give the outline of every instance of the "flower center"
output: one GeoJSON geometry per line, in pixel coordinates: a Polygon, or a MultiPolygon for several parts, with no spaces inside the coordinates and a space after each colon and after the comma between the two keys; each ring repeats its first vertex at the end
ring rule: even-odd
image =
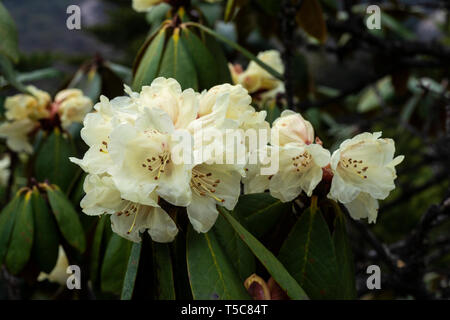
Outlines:
{"type": "Polygon", "coordinates": [[[210,171],[205,174],[194,168],[192,171],[192,177],[190,183],[191,188],[200,196],[208,196],[214,199],[219,202],[224,202],[225,200],[220,198],[215,195],[216,187],[221,183],[220,179],[215,179],[210,171]]]}
{"type": "Polygon", "coordinates": [[[363,160],[354,159],[350,158],[342,157],[339,164],[345,169],[353,173],[354,173],[363,179],[367,179],[367,173],[368,167],[364,162],[363,160]]]}
{"type": "Polygon", "coordinates": [[[156,157],[154,156],[146,158],[144,162],[141,164],[144,169],[148,171],[152,172],[155,174],[154,179],[157,180],[160,178],[161,173],[164,173],[165,171],[166,166],[170,163],[170,152],[168,151],[164,151],[164,152],[156,157]]]}
{"type": "Polygon", "coordinates": [[[105,147],[101,147],[99,150],[99,152],[107,154],[108,153],[107,148],[108,150],[108,143],[106,141],[102,141],[102,145],[105,147]]]}
{"type": "Polygon", "coordinates": [[[132,223],[128,231],[127,230],[127,234],[130,234],[134,227],[135,226],[137,217],[140,210],[141,205],[136,203],[130,202],[128,202],[126,206],[120,211],[116,213],[117,216],[121,216],[123,214],[128,217],[129,216],[132,214],[134,214],[133,222],[132,223]]]}
{"type": "Polygon", "coordinates": [[[292,158],[292,164],[295,170],[298,172],[302,169],[308,167],[312,160],[312,156],[306,151],[305,151],[301,154],[297,155],[297,156],[292,158]]]}

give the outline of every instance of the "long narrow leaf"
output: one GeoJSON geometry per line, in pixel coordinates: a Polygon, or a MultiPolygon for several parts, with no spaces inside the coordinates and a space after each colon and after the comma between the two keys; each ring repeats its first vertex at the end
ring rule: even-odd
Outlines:
{"type": "Polygon", "coordinates": [[[191,25],[197,27],[207,33],[213,36],[217,39],[225,43],[231,47],[237,50],[249,59],[254,61],[273,76],[278,79],[283,80],[283,75],[282,75],[271,67],[263,62],[247,50],[236,43],[219,34],[211,29],[205,26],[194,22],[190,22],[185,25],[191,25]]]}
{"type": "Polygon", "coordinates": [[[127,270],[126,272],[121,295],[121,300],[130,300],[133,294],[136,277],[138,269],[141,252],[142,247],[142,243],[133,243],[131,250],[130,256],[128,262],[127,270]]]}
{"type": "Polygon", "coordinates": [[[308,299],[308,297],[302,288],[290,274],[276,257],[266,248],[235,219],[227,212],[224,209],[220,208],[221,213],[252,251],[279,285],[285,290],[289,297],[293,299],[304,300],[308,299]]]}

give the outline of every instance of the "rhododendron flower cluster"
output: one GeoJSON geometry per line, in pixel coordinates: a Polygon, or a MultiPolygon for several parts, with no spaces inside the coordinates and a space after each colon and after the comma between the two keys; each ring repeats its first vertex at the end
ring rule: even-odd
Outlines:
{"type": "Polygon", "coordinates": [[[284,111],[278,119],[273,122],[271,146],[267,146],[268,152],[253,151],[265,155],[269,152],[278,152],[279,156],[280,168],[279,172],[273,175],[261,175],[261,161],[256,165],[250,165],[246,168],[248,173],[244,181],[244,189],[246,193],[256,193],[269,189],[272,196],[286,202],[294,199],[303,191],[310,197],[313,191],[323,178],[323,171],[331,166],[332,177],[331,186],[328,197],[345,205],[353,219],[368,218],[368,222],[375,222],[378,214],[378,201],[386,198],[395,187],[396,171],[394,167],[403,161],[404,156],[398,156],[394,158],[395,147],[393,139],[381,139],[381,132],[369,133],[362,133],[351,139],[345,140],[331,156],[329,151],[323,148],[319,139],[314,143],[314,131],[312,125],[299,114],[291,111],[284,111]]]}
{"type": "Polygon", "coordinates": [[[159,77],[148,86],[142,87],[139,93],[125,87],[127,95],[110,100],[103,96],[94,107],[95,111],[85,117],[81,135],[89,148],[82,159],[70,158],[89,174],[84,183],[85,196],[81,202],[82,210],[89,215],[111,214],[112,231],[134,242],[141,241],[141,232],[147,231],[155,242],[171,242],[178,232],[171,210],[166,211],[170,206],[184,207],[194,229],[198,232],[209,232],[218,217],[218,205],[232,211],[237,203],[243,182],[245,194],[269,190],[272,196],[284,202],[295,200],[303,191],[309,197],[322,179],[325,167],[333,174],[329,197],[344,204],[354,218],[368,217],[371,222],[376,220],[377,199],[384,199],[394,187],[395,167],[404,157],[393,158],[394,146],[392,139],[380,139],[380,133],[365,133],[345,142],[331,155],[315,137],[312,125],[299,114],[292,111],[284,111],[271,128],[265,119],[266,111],[257,112],[252,106],[250,94],[240,85],[225,84],[216,86],[200,94],[190,89],[182,90],[177,80],[159,77]],[[272,162],[276,162],[276,171],[268,174],[263,168],[272,162]],[[266,135],[269,139],[262,143],[250,143],[251,131],[258,142],[266,135]]]}
{"type": "Polygon", "coordinates": [[[53,121],[56,115],[64,128],[68,128],[73,122],[82,122],[85,115],[91,111],[93,105],[91,99],[83,95],[82,91],[78,89],[66,89],[57,93],[53,102],[50,95],[47,92],[40,90],[33,86],[27,86],[28,94],[18,94],[7,98],[4,105],[6,110],[5,115],[7,122],[0,125],[0,137],[6,138],[7,145],[12,150],[16,152],[21,152],[32,153],[33,149],[28,137],[31,133],[40,127],[42,122],[49,121],[53,121]]]}
{"type": "Polygon", "coordinates": [[[257,112],[250,105],[251,98],[241,86],[222,85],[214,87],[200,95],[191,89],[183,90],[175,79],[156,78],[149,87],[145,85],[139,94],[126,87],[128,95],[110,100],[102,96],[99,103],[94,106],[96,112],[86,115],[81,135],[90,148],[82,159],[70,158],[89,173],[84,184],[86,194],[81,203],[84,212],[90,215],[111,214],[112,230],[126,238],[136,242],[140,241],[140,233],[146,229],[155,242],[168,242],[173,240],[178,231],[174,221],[162,207],[163,201],[174,206],[185,207],[190,221],[196,231],[207,232],[214,224],[218,215],[217,205],[232,210],[239,198],[241,178],[244,174],[245,154],[234,156],[231,164],[222,163],[230,150],[222,136],[231,131],[242,145],[245,140],[238,129],[242,127],[270,128],[265,119],[265,112],[257,112]],[[178,154],[180,143],[177,138],[183,136],[187,147],[183,150],[186,157],[180,161],[178,154]],[[205,157],[203,149],[216,150],[205,157]]]}

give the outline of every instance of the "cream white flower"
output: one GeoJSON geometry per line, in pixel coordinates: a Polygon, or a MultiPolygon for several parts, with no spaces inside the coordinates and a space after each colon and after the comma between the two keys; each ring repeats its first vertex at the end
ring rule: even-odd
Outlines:
{"type": "Polygon", "coordinates": [[[61,285],[66,285],[66,282],[69,275],[67,272],[67,267],[69,266],[69,262],[62,246],[60,244],[59,248],[57,261],[55,266],[52,271],[48,274],[43,272],[40,273],[37,280],[42,281],[47,280],[51,282],[57,283],[61,285]]]}
{"type": "Polygon", "coordinates": [[[111,214],[111,225],[114,232],[123,237],[134,242],[141,242],[140,234],[145,231],[149,233],[153,241],[166,243],[172,241],[177,234],[178,230],[175,224],[168,214],[161,208],[157,205],[158,197],[155,192],[149,195],[153,206],[137,203],[122,199],[120,193],[111,177],[106,175],[102,176],[92,175],[87,175],[84,185],[85,196],[80,203],[84,213],[90,215],[111,214]]]}
{"type": "Polygon", "coordinates": [[[343,205],[347,208],[347,209],[351,217],[356,220],[367,218],[369,223],[375,223],[377,218],[378,212],[379,207],[378,200],[374,198],[367,193],[362,192],[353,200],[343,205]]]}
{"type": "MultiPolygon", "coordinates": [[[[234,122],[234,125],[227,123],[226,128],[238,128],[244,131],[250,130],[256,132],[256,139],[260,139],[260,135],[263,134],[270,140],[270,125],[265,119],[267,114],[266,111],[257,112],[250,104],[251,98],[246,90],[240,85],[223,84],[215,86],[208,91],[204,91],[199,98],[199,110],[198,114],[199,120],[211,114],[215,107],[217,110],[225,108],[225,119],[229,122],[234,122]]],[[[246,140],[247,153],[255,149],[258,145],[251,145],[246,140]]],[[[221,118],[221,112],[216,112],[217,116],[221,118]]]]}
{"type": "Polygon", "coordinates": [[[247,148],[243,147],[244,152],[233,154],[234,146],[226,143],[226,136],[229,132],[235,136],[239,145],[244,145],[244,139],[240,129],[257,128],[270,129],[265,119],[265,112],[257,112],[250,106],[251,98],[242,86],[223,85],[215,87],[200,95],[189,89],[182,91],[180,86],[174,79],[156,78],[150,86],[144,86],[138,94],[125,87],[129,97],[118,97],[111,101],[104,97],[94,106],[95,112],[86,115],[81,135],[89,148],[82,160],[70,158],[90,174],[86,179],[84,187],[86,194],[81,203],[84,213],[92,215],[111,214],[112,230],[133,241],[140,241],[139,233],[147,229],[154,240],[162,242],[171,241],[176,234],[177,229],[171,218],[158,205],[163,199],[172,205],[186,207],[188,216],[195,230],[199,232],[207,232],[214,224],[218,216],[217,204],[231,210],[236,205],[240,192],[240,183],[244,170],[247,148]],[[187,147],[186,158],[180,159],[177,153],[180,147],[179,136],[186,138],[181,145],[187,147]],[[233,156],[233,164],[220,164],[229,159],[228,155],[233,156]],[[204,157],[203,148],[213,152],[204,157]]]}
{"type": "Polygon", "coordinates": [[[40,90],[33,86],[28,86],[27,89],[31,94],[18,94],[11,97],[6,98],[5,103],[5,107],[6,111],[5,115],[8,120],[16,121],[17,120],[23,120],[28,118],[32,120],[36,120],[48,117],[49,116],[49,112],[48,108],[51,101],[51,97],[47,92],[40,90]]]}
{"type": "Polygon", "coordinates": [[[158,4],[163,2],[163,0],[133,0],[132,5],[133,9],[139,12],[144,12],[148,11],[154,6],[158,4]]]}
{"type": "Polygon", "coordinates": [[[341,144],[339,149],[334,152],[331,159],[331,168],[333,172],[333,178],[329,197],[346,205],[351,211],[351,216],[368,217],[370,221],[375,221],[376,217],[374,213],[378,208],[375,199],[385,199],[395,187],[394,181],[396,177],[396,173],[395,166],[403,161],[404,156],[398,156],[394,158],[395,147],[393,139],[381,139],[381,132],[363,133],[345,141],[341,144]],[[361,210],[366,207],[365,212],[357,212],[354,210],[361,210]]]}
{"type": "MultiPolygon", "coordinates": [[[[240,84],[247,89],[249,93],[254,93],[260,91],[268,91],[278,89],[281,84],[282,87],[282,82],[275,78],[255,62],[251,60],[246,70],[242,72],[234,67],[230,65],[230,71],[235,84],[240,84]]],[[[269,51],[260,52],[256,57],[271,67],[276,71],[282,74],[284,71],[284,66],[278,51],[274,50],[267,50],[269,51]]]]}
{"type": "Polygon", "coordinates": [[[82,91],[78,89],[67,89],[61,91],[56,95],[54,100],[58,107],[58,113],[59,113],[62,125],[65,128],[69,127],[72,123],[77,122],[83,122],[84,116],[92,110],[92,102],[90,98],[83,95],[82,91]]]}
{"type": "Polygon", "coordinates": [[[257,155],[249,158],[258,159],[257,164],[249,164],[246,168],[248,172],[246,176],[243,180],[245,193],[259,193],[269,189],[272,196],[279,199],[283,202],[287,202],[296,198],[303,191],[310,197],[313,191],[322,179],[323,172],[322,168],[326,166],[330,163],[330,152],[318,144],[313,144],[314,138],[314,131],[311,124],[299,114],[287,109],[273,122],[271,132],[271,145],[253,152],[257,155]],[[262,174],[261,168],[271,161],[278,161],[278,170],[275,174],[269,175],[262,174]]]}
{"type": "Polygon", "coordinates": [[[261,175],[261,168],[264,164],[248,165],[246,178],[243,179],[245,193],[260,193],[269,189],[272,196],[284,202],[290,201],[296,198],[302,191],[311,196],[314,189],[322,179],[323,172],[322,168],[329,164],[330,160],[330,153],[320,145],[316,144],[304,145],[296,143],[289,143],[283,146],[269,146],[264,150],[257,151],[264,158],[260,161],[268,161],[272,152],[278,152],[279,168],[278,172],[272,175],[261,175]]]}
{"type": "Polygon", "coordinates": [[[35,127],[35,123],[26,117],[25,119],[11,122],[6,122],[0,125],[0,137],[6,138],[6,142],[8,147],[13,151],[17,152],[21,152],[32,153],[33,149],[32,145],[28,142],[28,135],[35,127]]]}
{"type": "Polygon", "coordinates": [[[80,166],[84,171],[95,174],[100,174],[105,173],[112,164],[112,161],[108,152],[108,148],[111,132],[114,126],[117,126],[122,123],[129,123],[133,124],[138,116],[139,112],[138,106],[134,99],[126,96],[116,98],[111,101],[104,96],[100,96],[100,102],[94,106],[95,112],[87,114],[84,119],[83,124],[84,125],[81,131],[81,137],[90,148],[81,160],[71,157],[70,160],[80,166]]]}
{"type": "Polygon", "coordinates": [[[147,204],[149,194],[155,190],[157,194],[173,205],[184,206],[189,204],[191,197],[189,185],[191,164],[177,163],[174,160],[173,148],[177,143],[173,140],[174,128],[171,119],[167,113],[160,109],[148,108],[136,121],[134,126],[128,123],[122,124],[114,128],[110,134],[111,139],[108,147],[108,151],[113,164],[108,170],[124,198],[131,201],[147,204]]]}
{"type": "Polygon", "coordinates": [[[218,215],[217,205],[224,206],[227,210],[232,210],[235,206],[238,200],[240,193],[240,188],[241,174],[233,165],[215,164],[211,165],[205,164],[196,165],[192,170],[192,177],[190,182],[190,186],[192,190],[192,201],[187,207],[187,213],[190,221],[194,229],[198,232],[208,232],[215,222],[218,215]]]}
{"type": "Polygon", "coordinates": [[[290,110],[286,110],[281,113],[280,117],[275,120],[272,125],[271,136],[272,136],[271,141],[276,144],[282,146],[289,143],[293,142],[301,144],[310,144],[314,142],[314,130],[310,122],[305,120],[301,115],[290,110]]]}
{"type": "Polygon", "coordinates": [[[6,186],[8,182],[10,174],[10,168],[11,160],[9,156],[7,155],[0,160],[0,186],[6,186]]]}
{"type": "Polygon", "coordinates": [[[197,118],[198,103],[197,94],[191,89],[182,90],[180,84],[175,79],[159,77],[152,81],[151,86],[143,86],[139,96],[138,97],[139,105],[145,108],[158,108],[165,111],[170,117],[176,129],[185,128],[194,120],[197,118]]]}
{"type": "Polygon", "coordinates": [[[226,144],[227,139],[232,135],[243,143],[243,137],[236,121],[226,118],[230,103],[230,92],[224,92],[215,97],[214,105],[210,113],[198,118],[190,124],[189,128],[193,134],[194,140],[194,159],[195,165],[192,170],[190,185],[193,199],[187,207],[187,214],[194,229],[198,232],[208,232],[215,222],[218,215],[217,205],[222,206],[229,210],[233,209],[237,202],[240,194],[240,184],[246,159],[245,148],[243,154],[226,144]],[[222,164],[227,163],[227,159],[232,159],[232,164],[222,164]],[[208,152],[200,154],[196,152],[200,150],[208,152]],[[212,139],[204,140],[205,136],[212,139]]]}

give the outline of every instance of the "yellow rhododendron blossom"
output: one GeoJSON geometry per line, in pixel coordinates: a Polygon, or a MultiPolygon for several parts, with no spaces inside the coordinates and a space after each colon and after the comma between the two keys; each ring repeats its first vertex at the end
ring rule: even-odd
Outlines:
{"type": "Polygon", "coordinates": [[[75,122],[82,123],[85,115],[91,111],[93,105],[91,99],[83,95],[82,91],[78,89],[66,89],[61,91],[56,95],[54,100],[58,107],[58,112],[60,116],[62,126],[66,128],[75,122]]]}
{"type": "Polygon", "coordinates": [[[393,139],[381,139],[381,132],[369,133],[365,132],[358,135],[351,139],[346,140],[341,144],[339,149],[334,152],[331,159],[331,168],[333,172],[333,178],[329,197],[342,203],[348,208],[351,215],[355,218],[361,218],[365,217],[369,218],[369,222],[375,222],[377,216],[378,206],[377,200],[385,199],[395,187],[396,172],[395,167],[403,161],[404,156],[398,156],[394,158],[395,146],[393,139]]]}
{"type": "Polygon", "coordinates": [[[5,115],[7,119],[13,121],[27,119],[36,120],[48,117],[49,115],[49,105],[51,101],[51,97],[47,92],[40,90],[33,86],[28,86],[27,89],[31,94],[18,94],[11,97],[6,98],[4,106],[6,110],[5,115]]]}
{"type": "Polygon", "coordinates": [[[21,152],[32,153],[33,148],[28,139],[28,135],[35,127],[35,123],[26,117],[25,119],[15,121],[11,122],[6,122],[0,125],[0,137],[6,138],[6,143],[9,148],[13,151],[17,152],[21,152]]]}
{"type": "MultiPolygon", "coordinates": [[[[250,94],[257,93],[260,95],[260,99],[264,100],[275,97],[279,93],[284,93],[284,86],[283,82],[273,76],[258,64],[251,60],[246,70],[242,71],[242,67],[229,64],[229,69],[234,83],[242,85],[250,94]]],[[[260,52],[257,56],[257,58],[281,74],[284,74],[284,66],[279,52],[275,50],[267,50],[269,51],[260,52]]]]}
{"type": "Polygon", "coordinates": [[[310,122],[305,120],[301,115],[290,110],[286,110],[281,113],[280,117],[275,120],[272,125],[271,135],[272,137],[271,141],[277,141],[278,145],[282,146],[288,143],[310,144],[314,142],[314,130],[310,122]]]}

